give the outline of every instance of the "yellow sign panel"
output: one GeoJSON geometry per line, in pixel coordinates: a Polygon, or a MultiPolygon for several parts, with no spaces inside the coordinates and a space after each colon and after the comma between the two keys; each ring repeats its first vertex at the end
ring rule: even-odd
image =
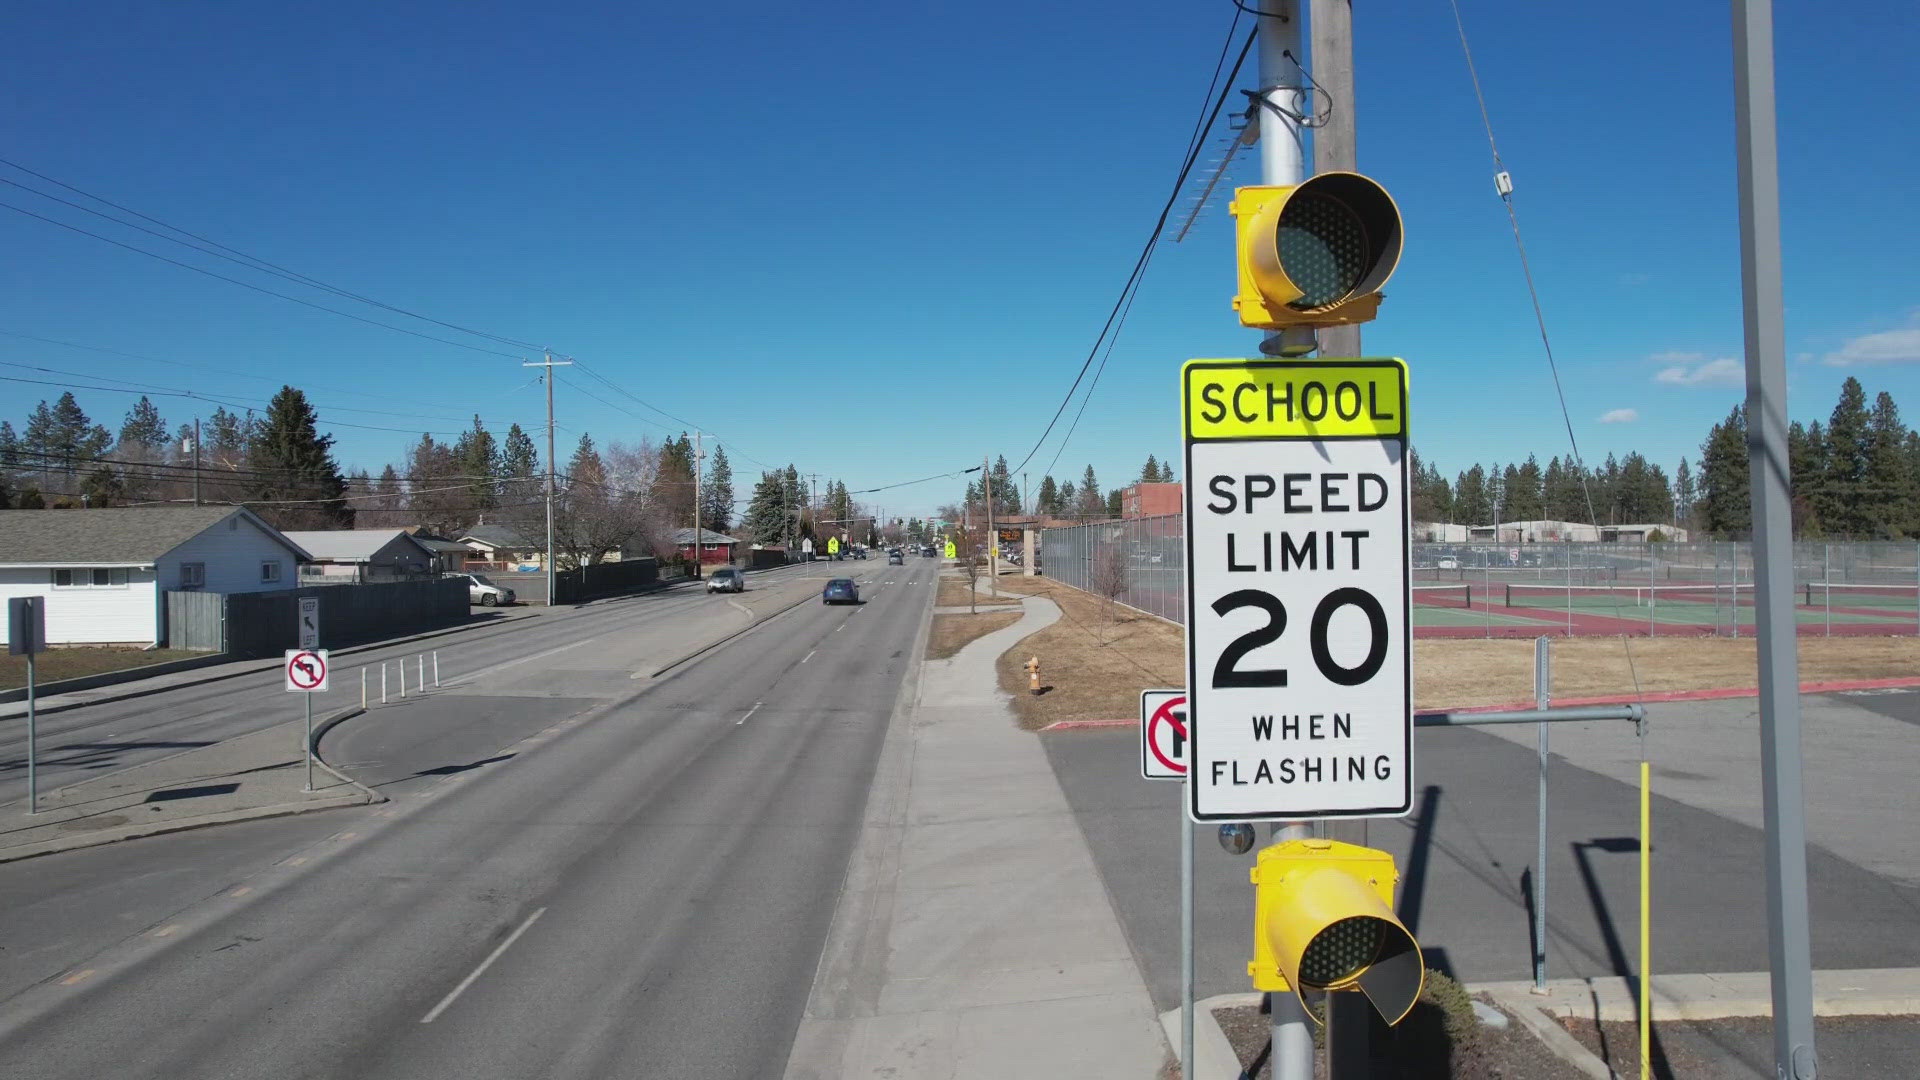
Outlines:
{"type": "Polygon", "coordinates": [[[828,545],[828,550],[830,554],[837,554],[840,549],[840,542],[837,537],[829,538],[828,545]]]}
{"type": "Polygon", "coordinates": [[[1406,431],[1406,364],[1397,358],[1339,360],[1195,359],[1183,367],[1183,432],[1188,440],[1287,438],[1296,439],[1403,437],[1406,431]]]}
{"type": "Polygon", "coordinates": [[[957,545],[950,540],[945,543],[944,548],[945,557],[950,559],[957,558],[957,545]]]}

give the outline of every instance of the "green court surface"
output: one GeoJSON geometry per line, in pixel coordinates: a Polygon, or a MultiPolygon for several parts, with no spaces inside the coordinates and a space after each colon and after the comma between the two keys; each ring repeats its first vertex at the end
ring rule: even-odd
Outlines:
{"type": "MultiPolygon", "coordinates": [[[[1549,626],[1557,624],[1551,621],[1498,612],[1472,610],[1462,607],[1440,607],[1417,605],[1412,608],[1413,626],[1443,627],[1466,626],[1478,627],[1487,625],[1506,626],[1549,626]]],[[[1557,625],[1564,626],[1564,619],[1557,625]]]]}

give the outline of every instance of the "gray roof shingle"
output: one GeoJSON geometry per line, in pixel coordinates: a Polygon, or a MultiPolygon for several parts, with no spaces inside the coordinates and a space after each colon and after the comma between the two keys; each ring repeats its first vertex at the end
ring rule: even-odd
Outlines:
{"type": "MultiPolygon", "coordinates": [[[[120,565],[147,565],[231,515],[248,513],[236,506],[182,506],[85,509],[0,511],[0,565],[52,566],[97,564],[120,565]]],[[[305,552],[289,541],[289,548],[304,556],[305,552]]]]}

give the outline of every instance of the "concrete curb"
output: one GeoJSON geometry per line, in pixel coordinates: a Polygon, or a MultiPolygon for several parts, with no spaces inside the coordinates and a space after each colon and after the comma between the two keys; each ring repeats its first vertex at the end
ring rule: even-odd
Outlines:
{"type": "MultiPolygon", "coordinates": [[[[157,687],[142,687],[124,692],[72,702],[55,703],[37,702],[35,711],[42,715],[132,699],[189,687],[199,686],[274,670],[282,663],[280,659],[235,659],[228,657],[222,663],[246,663],[251,665],[243,669],[157,687]]],[[[403,637],[371,642],[331,651],[340,655],[350,655],[490,627],[499,627],[528,618],[539,617],[529,613],[522,615],[512,615],[490,621],[443,628],[403,637]]],[[[138,682],[172,672],[146,671],[142,669],[125,669],[144,673],[130,676],[118,682],[138,682]]],[[[26,714],[23,708],[17,712],[0,713],[0,720],[20,719],[26,714]]],[[[24,692],[10,700],[0,696],[0,704],[15,704],[24,701],[24,692]]],[[[64,691],[48,691],[48,684],[37,688],[37,698],[64,691]]],[[[117,685],[116,681],[95,684],[95,686],[117,685]]],[[[204,666],[195,661],[181,661],[192,666],[204,666]]],[[[80,692],[80,688],[68,692],[80,692]]]]}
{"type": "Polygon", "coordinates": [[[1523,990],[1517,999],[1510,994],[1490,993],[1495,1003],[1553,1054],[1593,1080],[1615,1080],[1615,1073],[1601,1060],[1564,1029],[1561,1024],[1527,998],[1527,992],[1523,990]]]}
{"type": "MultiPolygon", "coordinates": [[[[1771,1016],[1771,980],[1768,972],[1737,973],[1684,973],[1654,977],[1652,984],[1652,1012],[1657,1021],[1688,1021],[1771,1016]]],[[[1920,1014],[1920,968],[1820,969],[1813,973],[1813,1010],[1816,1016],[1871,1016],[1920,1014]]],[[[1617,976],[1547,981],[1544,994],[1532,994],[1530,981],[1501,982],[1469,987],[1469,991],[1524,1004],[1553,1017],[1609,1022],[1637,1021],[1636,980],[1617,976]]]]}
{"type": "Polygon", "coordinates": [[[236,822],[302,814],[341,807],[368,805],[370,801],[365,795],[356,792],[331,798],[242,809],[100,831],[81,837],[62,838],[0,850],[0,864],[139,838],[236,822]]]}
{"type": "Polygon", "coordinates": [[[317,747],[320,737],[334,726],[363,712],[358,705],[330,715],[315,728],[312,743],[316,764],[327,773],[357,790],[328,798],[242,808],[168,820],[135,824],[0,849],[0,864],[140,838],[237,822],[303,814],[315,811],[387,802],[387,798],[340,772],[318,756],[317,747]]]}
{"type": "Polygon", "coordinates": [[[315,763],[323,770],[337,779],[359,790],[365,797],[365,804],[369,805],[387,802],[388,798],[340,771],[324,760],[318,749],[322,737],[335,726],[348,719],[365,714],[366,710],[363,706],[351,706],[326,718],[313,730],[309,743],[309,750],[315,763]]]}
{"type": "MultiPolygon", "coordinates": [[[[1241,1075],[1242,1065],[1214,1014],[1215,1009],[1259,1005],[1262,994],[1242,992],[1216,995],[1195,1002],[1195,1059],[1192,1064],[1191,1075],[1182,1080],[1234,1080],[1241,1075]]],[[[1181,1041],[1181,1010],[1176,1008],[1160,1014],[1159,1019],[1174,1057],[1178,1058],[1181,1041]]]]}

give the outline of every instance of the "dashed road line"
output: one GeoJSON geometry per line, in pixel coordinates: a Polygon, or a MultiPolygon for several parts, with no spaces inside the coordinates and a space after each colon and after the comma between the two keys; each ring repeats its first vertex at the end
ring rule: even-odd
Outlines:
{"type": "Polygon", "coordinates": [[[805,658],[804,657],[800,664],[805,664],[817,653],[817,649],[809,652],[805,658]]]}
{"type": "Polygon", "coordinates": [[[536,921],[545,913],[546,907],[534,910],[523,923],[494,949],[462,982],[457,985],[430,1011],[421,1019],[420,1024],[430,1024],[474,982],[536,921]]]}
{"type": "Polygon", "coordinates": [[[83,981],[96,973],[95,969],[85,969],[74,973],[60,980],[60,984],[64,986],[73,986],[83,981]]]}
{"type": "Polygon", "coordinates": [[[754,706],[736,722],[736,726],[743,725],[765,702],[756,702],[754,706]]]}

